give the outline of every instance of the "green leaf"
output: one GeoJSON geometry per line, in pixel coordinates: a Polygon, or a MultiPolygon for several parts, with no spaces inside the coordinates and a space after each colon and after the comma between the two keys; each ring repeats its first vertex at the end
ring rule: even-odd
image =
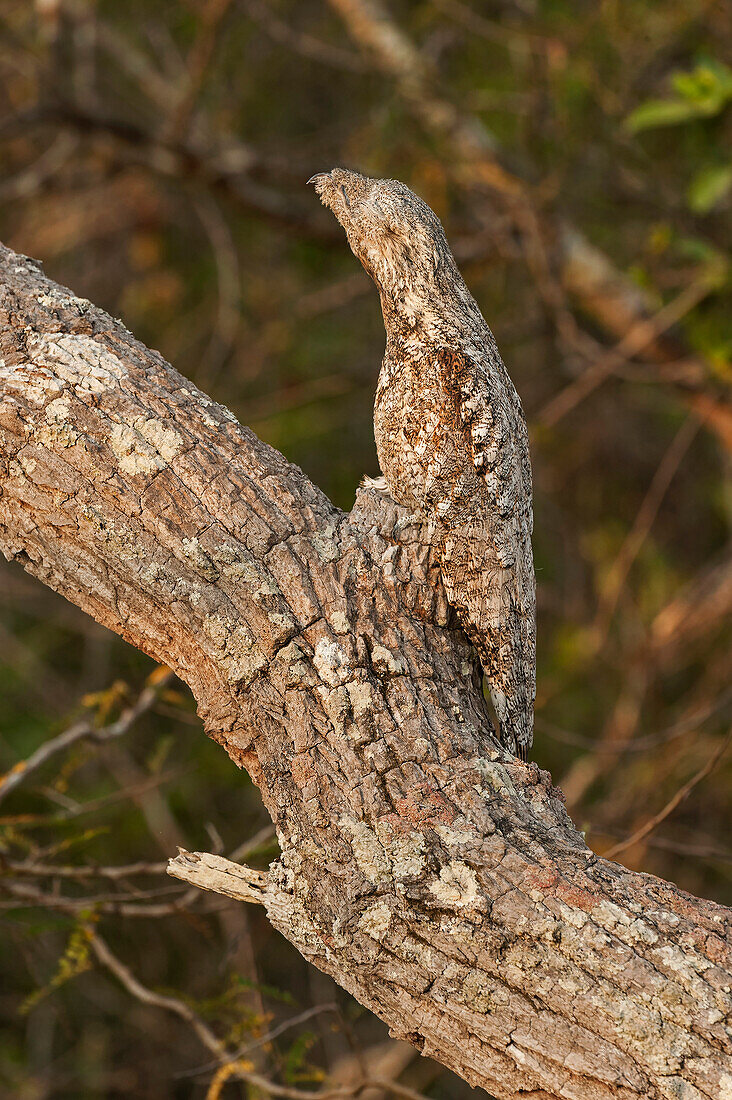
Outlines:
{"type": "Polygon", "coordinates": [[[659,127],[673,125],[699,117],[699,110],[696,104],[688,99],[651,99],[639,105],[625,120],[625,127],[632,133],[637,133],[643,130],[659,127]]]}
{"type": "Polygon", "coordinates": [[[732,162],[725,165],[706,166],[696,173],[689,186],[687,194],[688,203],[691,210],[698,214],[704,214],[710,211],[725,197],[732,187],[732,162]]]}
{"type": "Polygon", "coordinates": [[[701,113],[708,115],[718,113],[732,96],[732,70],[722,63],[709,59],[699,63],[691,73],[675,72],[671,78],[673,87],[679,95],[696,103],[701,113]]]}
{"type": "Polygon", "coordinates": [[[671,83],[676,96],[664,99],[650,99],[639,105],[626,119],[625,126],[632,133],[651,128],[676,124],[699,118],[708,118],[720,113],[728,102],[732,101],[732,70],[724,64],[713,59],[704,59],[690,72],[678,71],[672,74],[671,83]]]}

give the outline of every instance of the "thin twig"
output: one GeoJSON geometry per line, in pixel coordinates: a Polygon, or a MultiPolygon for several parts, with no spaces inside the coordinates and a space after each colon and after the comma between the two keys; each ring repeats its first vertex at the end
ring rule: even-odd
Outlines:
{"type": "Polygon", "coordinates": [[[5,860],[4,868],[16,874],[39,877],[56,877],[76,879],[105,878],[115,881],[142,874],[149,875],[160,875],[165,873],[167,863],[141,862],[116,866],[96,867],[92,865],[76,866],[47,864],[13,860],[5,860]]]}
{"type": "Polygon", "coordinates": [[[209,240],[217,272],[218,305],[216,322],[199,367],[202,379],[209,385],[218,378],[218,374],[235,347],[241,319],[241,276],[237,249],[228,224],[213,196],[207,193],[196,195],[193,205],[209,240]]]}
{"type": "Polygon", "coordinates": [[[120,66],[124,73],[135,81],[146,96],[159,108],[169,111],[175,96],[176,89],[173,80],[165,75],[159,67],[160,52],[157,53],[158,65],[153,64],[148,54],[134,45],[127,36],[120,33],[119,27],[110,27],[101,19],[97,27],[97,41],[102,50],[120,66]]]}
{"type": "MultiPolygon", "coordinates": [[[[709,844],[694,844],[651,836],[645,838],[646,846],[686,857],[690,856],[712,862],[718,862],[732,865],[732,850],[722,849],[709,844]]],[[[589,833],[614,837],[623,835],[618,831],[602,825],[591,826],[589,833]]]]}
{"type": "Polygon", "coordinates": [[[454,18],[473,34],[479,35],[509,48],[519,48],[522,52],[527,43],[532,49],[546,52],[553,44],[550,39],[537,34],[515,24],[506,25],[496,20],[491,20],[480,14],[459,0],[434,0],[435,6],[445,14],[454,18]]]}
{"type": "Polygon", "coordinates": [[[219,1060],[226,1057],[226,1047],[188,1005],[176,998],[156,993],[142,985],[127,966],[122,963],[111,951],[99,934],[95,933],[91,938],[91,946],[99,962],[109,970],[132,996],[143,1003],[161,1008],[178,1016],[191,1026],[201,1042],[219,1060]]]}
{"type": "Polygon", "coordinates": [[[0,200],[6,201],[25,198],[38,193],[46,182],[57,174],[70,160],[77,149],[79,140],[78,135],[61,132],[35,161],[16,174],[4,180],[0,185],[0,200]]]}
{"type": "MultiPolygon", "coordinates": [[[[326,245],[341,244],[336,232],[325,220],[304,214],[291,197],[251,178],[249,174],[257,159],[244,144],[225,135],[219,135],[219,145],[214,148],[202,148],[190,141],[168,142],[158,138],[136,123],[113,115],[87,110],[82,106],[63,103],[49,103],[34,110],[31,122],[70,127],[86,136],[101,134],[114,140],[116,148],[108,148],[104,151],[116,166],[141,165],[153,173],[164,177],[183,178],[202,183],[213,191],[221,193],[244,209],[300,235],[304,233],[326,245]]],[[[17,130],[30,125],[25,115],[17,115],[17,130]]]]}
{"type": "Polygon", "coordinates": [[[613,347],[609,349],[583,371],[581,375],[558,393],[547,403],[538,415],[537,421],[546,427],[553,427],[591,393],[620,366],[646,351],[669,329],[676,324],[714,290],[715,284],[705,276],[693,282],[650,318],[641,317],[613,347]]]}
{"type": "MultiPolygon", "coordinates": [[[[187,1004],[175,998],[156,993],[144,986],[135,976],[110,950],[98,933],[94,933],[90,938],[91,947],[100,963],[108,969],[131,995],[141,1002],[175,1014],[191,1026],[202,1044],[215,1056],[217,1065],[230,1061],[225,1045],[187,1004]]],[[[265,1093],[286,1100],[341,1100],[358,1095],[369,1088],[379,1087],[404,1100],[427,1100],[422,1094],[396,1082],[377,1077],[367,1078],[355,1085],[323,1089],[317,1093],[279,1084],[241,1067],[237,1068],[236,1076],[265,1093]]]]}
{"type": "Polygon", "coordinates": [[[609,571],[596,616],[594,628],[597,633],[599,647],[608,628],[630,570],[646,540],[673,479],[700,427],[699,421],[689,415],[682,423],[659,464],[645,496],[638,511],[633,525],[625,539],[609,571]]]}
{"type": "Polygon", "coordinates": [[[661,810],[627,838],[623,841],[613,846],[603,854],[603,858],[612,859],[645,838],[659,826],[688,796],[695,787],[707,776],[713,771],[722,758],[732,739],[732,728],[729,733],[706,763],[687,783],[683,785],[661,810]]]}
{"type": "MultiPolygon", "coordinates": [[[[72,913],[92,907],[101,912],[136,918],[155,918],[180,913],[207,896],[196,886],[182,892],[173,886],[144,891],[135,887],[130,893],[72,897],[58,893],[46,893],[35,886],[13,881],[13,877],[69,879],[75,881],[102,878],[118,881],[137,875],[162,875],[167,869],[167,863],[140,862],[126,865],[102,867],[84,866],[56,866],[52,864],[5,859],[1,869],[8,874],[5,883],[7,893],[17,900],[0,903],[0,909],[11,909],[23,905],[32,905],[72,913]],[[149,899],[172,895],[173,900],[163,903],[151,904],[149,899]]],[[[271,844],[275,839],[274,827],[267,825],[236,848],[231,855],[231,860],[240,860],[271,844]]],[[[220,903],[198,906],[198,912],[212,912],[222,907],[220,903]]]]}
{"type": "Polygon", "coordinates": [[[260,1090],[268,1095],[286,1100],[346,1100],[360,1095],[365,1091],[372,1088],[380,1088],[403,1100],[427,1100],[424,1095],[397,1082],[379,1077],[369,1077],[351,1085],[325,1089],[315,1092],[278,1084],[255,1073],[240,1071],[236,1075],[255,1088],[260,1090]]]}
{"type": "Polygon", "coordinates": [[[260,850],[269,847],[274,843],[276,846],[276,833],[274,828],[271,824],[267,824],[257,831],[254,835],[243,842],[229,854],[228,859],[234,862],[241,862],[260,850]]]}
{"type": "MultiPolygon", "coordinates": [[[[291,1029],[324,1012],[330,1012],[339,1013],[339,1006],[334,1002],[314,1006],[293,1017],[290,1017],[252,1042],[245,1044],[227,1058],[227,1062],[233,1062],[243,1057],[248,1053],[270,1042],[291,1029]]],[[[211,1072],[219,1062],[209,1062],[193,1069],[175,1074],[176,1079],[188,1078],[211,1072]]]]}
{"type": "Polygon", "coordinates": [[[193,892],[176,893],[174,889],[165,888],[128,895],[109,894],[78,897],[75,898],[54,893],[46,893],[32,886],[10,880],[4,880],[6,893],[19,900],[14,903],[10,901],[0,903],[0,908],[9,909],[34,905],[40,907],[72,913],[87,909],[93,909],[110,914],[140,917],[157,917],[177,913],[188,907],[184,902],[188,893],[193,893],[190,902],[201,894],[193,892]],[[153,898],[163,896],[170,897],[171,893],[177,899],[171,902],[154,904],[147,904],[138,899],[153,898]],[[125,899],[130,897],[137,899],[134,903],[125,899]]]}
{"type": "Polygon", "coordinates": [[[97,728],[88,720],[76,723],[60,734],[44,743],[24,761],[18,762],[0,781],[0,801],[47,761],[80,740],[89,739],[101,742],[114,739],[126,734],[136,720],[152,708],[160,693],[175,675],[169,669],[164,675],[159,677],[153,682],[148,677],[148,683],[139,696],[135,704],[125,709],[116,721],[105,727],[97,728]]]}

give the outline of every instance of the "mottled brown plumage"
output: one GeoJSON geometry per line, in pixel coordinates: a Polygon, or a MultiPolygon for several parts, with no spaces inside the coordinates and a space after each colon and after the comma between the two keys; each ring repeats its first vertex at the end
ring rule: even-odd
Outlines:
{"type": "Polygon", "coordinates": [[[535,687],[535,584],[531,544],[532,494],[527,430],[521,404],[490,331],[457,268],[439,219],[420,198],[399,181],[372,179],[339,168],[312,178],[320,197],[344,227],[350,246],[379,289],[387,340],[375,401],[375,437],[382,471],[392,496],[421,516],[438,522],[442,576],[447,595],[478,651],[501,727],[500,735],[505,746],[525,757],[532,742],[535,687]]]}

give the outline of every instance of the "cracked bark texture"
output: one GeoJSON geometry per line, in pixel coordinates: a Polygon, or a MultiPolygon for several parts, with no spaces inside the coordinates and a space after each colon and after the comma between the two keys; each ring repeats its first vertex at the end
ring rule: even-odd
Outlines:
{"type": "Polygon", "coordinates": [[[282,856],[271,867],[264,899],[270,920],[303,954],[419,1048],[498,1098],[732,1099],[730,910],[594,856],[573,827],[546,772],[514,761],[494,740],[473,654],[449,613],[426,530],[373,489],[362,489],[349,516],[339,511],[302,473],[100,310],[47,279],[34,262],[0,247],[0,546],[29,571],[135,645],[172,667],[192,688],[207,731],[257,783],[278,830],[282,856]]]}

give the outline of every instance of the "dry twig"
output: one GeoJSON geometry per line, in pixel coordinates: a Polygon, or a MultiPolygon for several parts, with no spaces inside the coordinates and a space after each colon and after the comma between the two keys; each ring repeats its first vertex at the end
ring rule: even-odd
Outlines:
{"type": "Polygon", "coordinates": [[[27,759],[16,764],[4,777],[0,778],[0,801],[51,758],[81,740],[88,739],[100,742],[109,741],[120,737],[127,733],[136,720],[152,708],[161,692],[173,678],[173,673],[169,670],[164,670],[161,676],[159,668],[151,677],[135,703],[125,709],[117,720],[105,727],[97,727],[89,720],[76,723],[60,734],[44,743],[27,759]]]}
{"type": "Polygon", "coordinates": [[[695,787],[714,770],[722,758],[732,740],[732,728],[728,734],[701,769],[684,784],[657,814],[652,817],[623,841],[613,846],[604,853],[604,858],[611,859],[624,852],[644,839],[672,814],[677,807],[684,801],[695,787]]]}

